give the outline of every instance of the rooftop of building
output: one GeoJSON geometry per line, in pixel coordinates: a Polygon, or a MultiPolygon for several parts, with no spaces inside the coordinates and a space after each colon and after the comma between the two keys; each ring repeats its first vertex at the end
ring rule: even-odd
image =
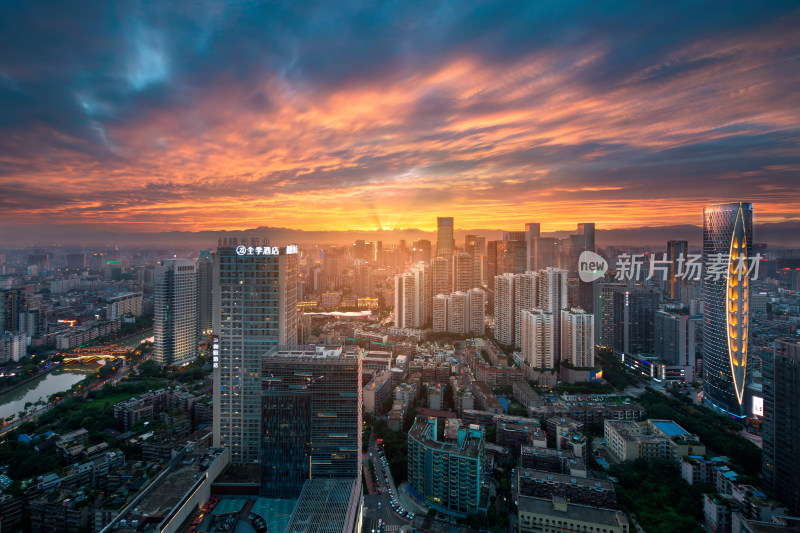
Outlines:
{"type": "Polygon", "coordinates": [[[354,479],[327,479],[310,479],[305,482],[297,503],[284,533],[327,533],[344,529],[351,498],[354,490],[354,484],[359,482],[354,479]]]}
{"type": "Polygon", "coordinates": [[[652,419],[649,421],[665,435],[669,437],[684,436],[689,435],[689,432],[688,432],[672,420],[652,419]]]}
{"type": "Polygon", "coordinates": [[[476,425],[465,426],[459,427],[457,438],[455,441],[442,442],[435,439],[436,435],[434,431],[435,423],[429,419],[417,418],[408,433],[409,437],[418,440],[427,448],[449,452],[464,457],[479,457],[485,439],[485,435],[480,427],[476,425]],[[482,438],[476,437],[474,431],[481,431],[482,438]],[[465,438],[461,438],[462,432],[466,432],[465,438]]]}
{"type": "Polygon", "coordinates": [[[519,468],[517,471],[517,476],[520,481],[525,480],[530,480],[536,482],[565,484],[593,490],[614,491],[613,485],[609,481],[598,479],[577,477],[565,474],[560,474],[527,468],[519,468]]]}
{"type": "Polygon", "coordinates": [[[341,345],[319,346],[315,345],[299,345],[295,346],[278,346],[268,351],[264,357],[297,358],[316,358],[320,359],[351,358],[360,357],[361,353],[361,349],[357,346],[341,345]]]}
{"type": "Polygon", "coordinates": [[[518,505],[520,512],[531,513],[571,521],[578,521],[590,523],[603,526],[619,526],[621,521],[627,521],[621,512],[615,510],[568,503],[564,504],[565,510],[556,510],[553,500],[523,496],[518,497],[518,505]]]}

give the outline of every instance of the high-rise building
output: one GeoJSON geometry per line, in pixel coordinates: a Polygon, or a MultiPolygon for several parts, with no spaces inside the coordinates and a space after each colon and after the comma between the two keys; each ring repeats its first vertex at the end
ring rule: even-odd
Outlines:
{"type": "Polygon", "coordinates": [[[655,315],[660,299],[660,292],[652,287],[633,286],[631,287],[615,287],[613,294],[613,322],[615,327],[613,338],[613,350],[615,355],[620,356],[624,355],[652,354],[654,349],[655,325],[655,315]]]}
{"type": "Polygon", "coordinates": [[[486,241],[485,237],[474,235],[466,235],[465,240],[465,251],[471,255],[473,259],[473,286],[478,287],[486,281],[486,241]]]}
{"type": "Polygon", "coordinates": [[[537,271],[551,267],[556,267],[556,239],[545,237],[534,237],[531,242],[533,248],[530,254],[532,265],[529,270],[537,271]]]}
{"type": "Polygon", "coordinates": [[[614,317],[613,295],[616,287],[624,287],[624,284],[605,282],[599,279],[595,289],[596,298],[593,311],[595,319],[595,342],[597,346],[609,349],[613,349],[614,343],[614,328],[615,330],[614,317]]]}
{"type": "Polygon", "coordinates": [[[555,325],[557,321],[554,314],[537,307],[533,309],[523,309],[521,313],[522,335],[522,359],[531,367],[537,369],[553,369],[556,365],[556,350],[557,338],[555,332],[555,325]]]}
{"type": "Polygon", "coordinates": [[[561,310],[561,359],[576,368],[594,368],[594,316],[578,308],[561,310]]]}
{"type": "Polygon", "coordinates": [[[559,319],[561,310],[569,308],[568,298],[567,271],[560,269],[549,267],[538,272],[538,287],[539,299],[538,306],[546,313],[551,313],[554,317],[554,348],[556,356],[556,364],[560,361],[560,321],[559,319]]]}
{"type": "Polygon", "coordinates": [[[208,251],[201,251],[197,261],[198,299],[198,326],[201,335],[211,333],[213,324],[213,253],[208,251]]]}
{"type": "Polygon", "coordinates": [[[458,291],[453,293],[448,297],[447,310],[447,331],[451,333],[462,335],[466,335],[470,331],[469,317],[470,319],[468,296],[466,292],[458,291]]]}
{"type": "Polygon", "coordinates": [[[748,357],[749,327],[749,259],[752,255],[753,237],[753,204],[744,202],[708,206],[704,210],[703,239],[703,264],[706,270],[703,280],[703,308],[704,324],[703,381],[704,401],[721,411],[737,416],[743,416],[743,405],[748,357]],[[715,276],[710,265],[723,263],[721,275],[715,276]]]}
{"type": "Polygon", "coordinates": [[[412,488],[433,508],[438,508],[466,515],[487,511],[486,506],[481,507],[481,488],[485,450],[485,432],[479,425],[473,425],[459,428],[455,439],[451,441],[437,439],[437,417],[431,417],[426,419],[418,418],[408,433],[408,481],[412,488]]]}
{"type": "Polygon", "coordinates": [[[525,228],[525,238],[527,245],[527,257],[526,270],[531,271],[536,269],[536,259],[534,255],[535,251],[535,239],[540,238],[540,223],[526,223],[525,228]]]}
{"type": "Polygon", "coordinates": [[[298,497],[305,479],[326,478],[359,478],[362,428],[361,411],[361,352],[359,348],[310,346],[274,347],[262,357],[261,378],[263,404],[260,437],[260,458],[262,474],[261,495],[269,497],[298,497]]]}
{"type": "Polygon", "coordinates": [[[432,298],[429,294],[429,267],[424,263],[417,263],[412,265],[408,272],[395,276],[394,282],[395,314],[395,326],[402,328],[422,328],[430,318],[430,305],[432,305],[432,298]]]}
{"type": "Polygon", "coordinates": [[[10,289],[4,289],[0,290],[0,333],[7,331],[13,332],[20,331],[20,313],[24,312],[26,308],[26,302],[24,290],[19,288],[12,288],[10,289]]]}
{"type": "Polygon", "coordinates": [[[437,257],[432,259],[430,265],[431,287],[431,295],[444,294],[450,294],[452,291],[452,276],[451,265],[452,257],[437,257]]]}
{"type": "Polygon", "coordinates": [[[450,258],[455,250],[454,231],[454,221],[453,217],[437,217],[437,256],[450,258]]]}
{"type": "Polygon", "coordinates": [[[494,277],[494,335],[497,341],[501,344],[509,346],[513,345],[515,340],[514,330],[515,326],[515,319],[514,315],[515,307],[514,303],[515,295],[514,283],[515,279],[514,275],[510,273],[499,275],[494,277]]]}
{"type": "Polygon", "coordinates": [[[682,278],[677,276],[678,272],[679,274],[681,257],[684,262],[688,257],[688,241],[667,241],[667,259],[669,262],[667,276],[667,294],[669,299],[675,301],[681,300],[681,288],[683,284],[682,278]]]}
{"type": "Polygon", "coordinates": [[[457,291],[449,295],[440,294],[433,297],[433,332],[447,332],[462,335],[471,334],[481,336],[485,334],[485,294],[483,290],[474,288],[466,292],[457,291]]]}
{"type": "Polygon", "coordinates": [[[438,294],[433,297],[432,312],[433,319],[432,328],[434,332],[446,332],[448,327],[448,304],[449,296],[442,294],[438,294]]]}
{"type": "Polygon", "coordinates": [[[225,446],[231,448],[231,461],[236,464],[259,462],[262,458],[262,414],[261,367],[263,355],[273,347],[297,344],[297,305],[298,259],[296,246],[276,247],[237,246],[225,241],[218,249],[214,264],[214,322],[213,327],[218,361],[213,361],[214,382],[213,417],[214,446],[225,446]]]}
{"type": "Polygon", "coordinates": [[[431,240],[423,240],[414,241],[412,252],[412,262],[416,263],[421,262],[430,263],[432,255],[431,252],[431,240]]]}
{"type": "Polygon", "coordinates": [[[522,317],[521,311],[525,309],[529,310],[538,307],[538,273],[529,271],[515,276],[514,286],[515,294],[514,306],[515,310],[515,347],[522,348],[522,327],[521,323],[522,317]]]}
{"type": "Polygon", "coordinates": [[[673,310],[658,310],[655,314],[654,356],[662,360],[666,365],[684,368],[684,381],[688,383],[694,382],[697,363],[697,354],[701,353],[702,343],[702,315],[691,315],[673,310]]]}
{"type": "Polygon", "coordinates": [[[464,292],[476,286],[474,279],[474,264],[472,255],[466,252],[463,252],[453,256],[453,287],[455,291],[460,291],[464,292]]]}
{"type": "MultiPolygon", "coordinates": [[[[800,340],[776,340],[773,353],[768,353],[763,359],[763,424],[762,428],[763,442],[762,474],[765,485],[773,491],[778,500],[785,504],[793,514],[800,513],[800,408],[800,340]]],[[[754,404],[753,410],[757,411],[759,406],[754,404]]]]}
{"type": "Polygon", "coordinates": [[[478,288],[474,288],[467,291],[469,308],[469,332],[477,336],[483,336],[485,333],[485,310],[486,300],[485,291],[478,288]]]}
{"type": "Polygon", "coordinates": [[[198,301],[197,264],[191,259],[165,259],[155,268],[154,301],[154,347],[153,360],[160,365],[183,365],[195,359],[198,353],[198,301]]]}

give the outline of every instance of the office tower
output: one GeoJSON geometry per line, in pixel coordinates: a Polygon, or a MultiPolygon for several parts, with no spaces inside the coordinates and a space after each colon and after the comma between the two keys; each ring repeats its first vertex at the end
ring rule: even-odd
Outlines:
{"type": "MultiPolygon", "coordinates": [[[[516,274],[525,272],[527,263],[527,242],[523,239],[516,239],[514,240],[503,240],[497,242],[496,255],[497,255],[496,262],[498,270],[497,275],[505,273],[511,273],[516,274]]],[[[512,237],[522,235],[524,238],[524,232],[510,232],[512,237]]]]}
{"type": "Polygon", "coordinates": [[[539,307],[532,309],[523,309],[521,313],[522,335],[522,359],[531,367],[537,369],[553,369],[556,365],[556,349],[557,339],[555,329],[556,321],[554,313],[545,312],[539,307]]]}
{"type": "Polygon", "coordinates": [[[543,237],[533,237],[532,242],[533,250],[529,253],[533,262],[530,270],[538,271],[550,267],[556,267],[556,244],[557,240],[553,238],[543,237]]]}
{"type": "Polygon", "coordinates": [[[670,300],[678,301],[681,300],[681,288],[683,284],[683,280],[675,275],[680,271],[680,263],[681,257],[684,262],[688,257],[688,241],[668,241],[667,246],[667,259],[669,262],[667,276],[667,294],[670,300]]]}
{"type": "Polygon", "coordinates": [[[395,316],[395,326],[402,328],[422,328],[430,318],[430,306],[433,298],[429,295],[429,267],[423,263],[416,263],[405,273],[395,276],[394,280],[395,316]]]}
{"type": "Polygon", "coordinates": [[[486,298],[485,293],[482,289],[474,288],[467,291],[469,308],[469,332],[477,336],[483,336],[485,333],[485,312],[486,298]]]}
{"type": "Polygon", "coordinates": [[[201,251],[198,258],[197,263],[198,297],[198,326],[201,335],[212,333],[213,323],[213,253],[208,251],[201,251]]]}
{"type": "Polygon", "coordinates": [[[70,253],[66,255],[66,265],[68,269],[85,269],[87,265],[85,253],[70,253]]]}
{"type": "Polygon", "coordinates": [[[465,240],[465,251],[471,255],[473,259],[473,278],[474,288],[479,286],[485,281],[486,241],[485,237],[474,235],[466,235],[465,240]]]}
{"type": "Polygon", "coordinates": [[[361,410],[361,352],[358,348],[311,346],[274,347],[261,358],[260,380],[263,399],[259,432],[254,436],[260,441],[260,456],[262,475],[261,495],[269,497],[298,497],[305,480],[320,478],[358,478],[360,470],[361,433],[362,429],[361,410]]]}
{"type": "Polygon", "coordinates": [[[437,217],[437,256],[450,258],[455,250],[454,231],[454,221],[453,217],[437,217]]]}
{"type": "Polygon", "coordinates": [[[330,279],[332,279],[343,274],[346,267],[346,251],[345,247],[337,246],[324,249],[322,253],[322,262],[324,274],[330,279]]]}
{"type": "Polygon", "coordinates": [[[579,266],[578,262],[581,254],[585,251],[595,252],[595,223],[582,223],[578,225],[577,234],[569,237],[569,251],[570,257],[569,276],[575,279],[577,293],[574,302],[583,309],[588,312],[593,312],[595,286],[599,281],[585,282],[579,279],[579,266]]]}
{"type": "Polygon", "coordinates": [[[596,285],[596,299],[593,312],[595,319],[595,342],[597,346],[611,350],[614,344],[613,342],[615,325],[614,322],[614,304],[613,296],[615,288],[620,287],[624,287],[624,285],[619,283],[611,283],[597,280],[601,282],[596,285]]]}
{"type": "Polygon", "coordinates": [[[514,307],[515,311],[515,348],[521,348],[522,342],[521,311],[525,309],[532,309],[539,306],[538,297],[538,274],[535,272],[524,272],[526,273],[516,275],[514,283],[515,297],[515,303],[514,307]]]}
{"type": "Polygon", "coordinates": [[[613,293],[614,322],[615,326],[613,337],[613,351],[616,356],[643,354],[652,354],[654,347],[655,325],[655,315],[660,299],[660,293],[656,288],[650,287],[633,286],[631,287],[615,287],[613,293]]]}
{"type": "Polygon", "coordinates": [[[197,286],[197,267],[194,261],[189,259],[165,259],[155,268],[154,301],[154,349],[153,360],[160,365],[182,365],[194,360],[198,353],[198,315],[197,286]]]}
{"type": "Polygon", "coordinates": [[[499,275],[494,277],[494,334],[495,338],[500,344],[508,346],[513,345],[515,340],[514,331],[515,324],[514,313],[514,300],[515,296],[514,283],[515,279],[514,275],[510,273],[499,275]]]}
{"type": "Polygon", "coordinates": [[[459,428],[455,439],[442,441],[438,438],[437,417],[417,418],[408,434],[408,483],[431,507],[435,506],[466,515],[487,511],[481,508],[481,489],[485,448],[485,432],[478,424],[459,428]]]}
{"type": "Polygon", "coordinates": [[[448,319],[447,315],[448,311],[448,304],[449,296],[442,294],[438,294],[433,297],[432,309],[433,319],[432,328],[434,332],[446,332],[448,327],[448,319]]]}
{"type": "Polygon", "coordinates": [[[675,310],[667,309],[656,311],[655,318],[654,356],[665,362],[669,366],[684,368],[684,380],[688,383],[694,382],[695,378],[697,353],[701,352],[702,344],[702,315],[695,315],[691,316],[675,310]]]}
{"type": "Polygon", "coordinates": [[[470,327],[469,320],[469,304],[467,292],[458,291],[453,293],[448,297],[447,306],[447,331],[459,335],[466,335],[469,331],[470,327]]]}
{"type": "Polygon", "coordinates": [[[24,290],[16,287],[9,289],[4,289],[0,290],[0,333],[7,331],[15,332],[20,330],[20,314],[26,310],[26,302],[24,290]]]}
{"type": "Polygon", "coordinates": [[[539,300],[538,305],[545,313],[550,313],[555,317],[554,322],[554,348],[556,356],[556,364],[560,361],[560,320],[558,319],[561,310],[569,308],[568,300],[567,271],[555,268],[548,268],[538,272],[538,295],[539,300]]]}
{"type": "Polygon", "coordinates": [[[527,245],[527,255],[526,270],[529,271],[536,270],[536,259],[534,255],[535,249],[535,239],[540,238],[540,223],[526,223],[525,228],[525,238],[527,245]]]}
{"type": "Polygon", "coordinates": [[[472,255],[465,252],[453,256],[453,287],[455,291],[460,291],[464,292],[476,286],[474,279],[474,265],[472,255]]]}
{"type": "Polygon", "coordinates": [[[594,368],[594,315],[584,312],[580,307],[561,310],[561,360],[577,368],[594,368]]]}
{"type": "Polygon", "coordinates": [[[419,262],[424,262],[429,263],[431,260],[431,241],[422,239],[424,240],[418,240],[413,243],[412,258],[412,262],[416,263],[419,262]]]}
{"type": "Polygon", "coordinates": [[[797,409],[800,404],[800,342],[794,339],[789,339],[775,341],[774,352],[766,354],[763,359],[763,403],[764,413],[762,430],[763,444],[762,472],[765,485],[774,492],[777,499],[788,507],[793,514],[800,513],[800,414],[797,409]]]}
{"type": "Polygon", "coordinates": [[[263,354],[275,346],[297,344],[297,305],[298,259],[296,246],[278,247],[243,246],[223,240],[216,254],[214,265],[214,321],[215,343],[218,347],[218,361],[214,361],[213,414],[214,446],[228,446],[231,450],[231,461],[235,464],[258,462],[261,458],[262,415],[261,402],[261,366],[263,354]]]}
{"type": "Polygon", "coordinates": [[[703,264],[706,270],[703,281],[704,335],[703,374],[704,401],[718,409],[736,416],[743,416],[743,396],[746,384],[746,375],[749,326],[749,279],[747,272],[752,251],[753,235],[752,231],[753,207],[751,203],[739,202],[711,206],[704,208],[703,241],[703,264]],[[720,259],[726,262],[723,274],[716,279],[709,275],[710,265],[720,259]],[[744,275],[738,276],[736,270],[740,263],[744,268],[744,275]]]}
{"type": "Polygon", "coordinates": [[[431,286],[431,295],[444,294],[450,294],[452,291],[452,284],[451,279],[452,275],[451,268],[451,257],[437,257],[432,259],[430,264],[431,286]]]}

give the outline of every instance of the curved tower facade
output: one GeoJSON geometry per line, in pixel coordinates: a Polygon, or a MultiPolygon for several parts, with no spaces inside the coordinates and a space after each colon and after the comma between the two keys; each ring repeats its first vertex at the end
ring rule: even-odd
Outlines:
{"type": "Polygon", "coordinates": [[[752,255],[752,236],[753,206],[745,201],[711,206],[704,208],[703,239],[703,297],[704,315],[703,324],[704,348],[703,359],[704,397],[706,402],[718,409],[738,417],[743,416],[743,396],[746,383],[749,327],[749,259],[752,255]]]}

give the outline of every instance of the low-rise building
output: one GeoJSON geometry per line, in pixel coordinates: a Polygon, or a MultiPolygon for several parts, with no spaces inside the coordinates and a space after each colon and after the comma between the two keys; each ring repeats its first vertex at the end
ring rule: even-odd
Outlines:
{"type": "Polygon", "coordinates": [[[653,459],[657,458],[677,460],[681,457],[693,455],[704,455],[705,447],[699,442],[699,438],[695,435],[690,434],[673,421],[667,420],[651,420],[638,423],[630,421],[614,420],[606,420],[604,424],[604,436],[608,447],[617,458],[622,461],[633,460],[638,458],[653,459]]]}
{"type": "Polygon", "coordinates": [[[631,530],[629,523],[623,512],[615,510],[569,503],[562,497],[554,497],[549,499],[521,496],[518,501],[518,520],[520,533],[538,533],[542,532],[555,533],[571,533],[577,531],[587,531],[609,533],[627,533],[631,530]]]}
{"type": "Polygon", "coordinates": [[[527,496],[541,498],[550,498],[554,496],[564,497],[573,503],[609,508],[616,507],[616,494],[612,484],[608,481],[586,477],[580,477],[519,467],[517,471],[516,488],[518,496],[527,496]]]}

